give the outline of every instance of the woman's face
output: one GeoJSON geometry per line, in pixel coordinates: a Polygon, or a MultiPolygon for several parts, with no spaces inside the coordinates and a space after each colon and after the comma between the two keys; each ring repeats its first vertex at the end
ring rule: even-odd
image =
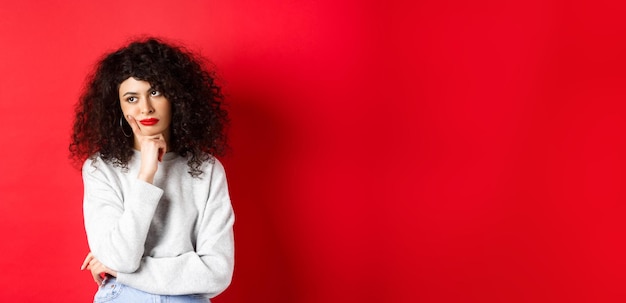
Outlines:
{"type": "Polygon", "coordinates": [[[167,98],[161,92],[156,90],[149,82],[138,80],[131,77],[121,83],[119,87],[119,98],[122,111],[127,120],[129,115],[135,118],[142,135],[149,136],[163,134],[168,144],[169,142],[169,128],[171,120],[171,104],[167,98]]]}

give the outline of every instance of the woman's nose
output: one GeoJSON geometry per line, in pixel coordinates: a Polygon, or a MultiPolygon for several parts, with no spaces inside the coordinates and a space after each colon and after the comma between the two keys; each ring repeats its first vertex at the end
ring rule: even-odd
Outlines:
{"type": "Polygon", "coordinates": [[[141,111],[141,113],[144,114],[148,114],[154,112],[154,108],[152,106],[150,101],[146,99],[142,102],[141,111]]]}

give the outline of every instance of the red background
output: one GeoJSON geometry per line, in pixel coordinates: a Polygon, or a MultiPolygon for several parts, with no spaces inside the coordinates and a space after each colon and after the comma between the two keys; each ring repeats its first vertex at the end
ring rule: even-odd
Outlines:
{"type": "Polygon", "coordinates": [[[174,1],[30,1],[2,1],[0,14],[0,302],[90,302],[96,287],[88,273],[78,269],[88,249],[82,223],[82,185],[80,174],[67,159],[73,108],[88,70],[102,53],[117,48],[136,35],[149,34],[179,41],[209,57],[217,65],[230,103],[232,152],[223,159],[228,174],[233,204],[236,212],[236,268],[232,286],[213,302],[623,302],[626,298],[625,191],[625,122],[626,36],[625,7],[618,1],[558,1],[554,0],[488,1],[174,1]]]}

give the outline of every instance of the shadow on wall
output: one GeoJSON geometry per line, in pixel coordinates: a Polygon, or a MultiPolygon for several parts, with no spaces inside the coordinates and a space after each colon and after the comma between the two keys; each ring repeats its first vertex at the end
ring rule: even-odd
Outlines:
{"type": "Polygon", "coordinates": [[[216,302],[296,302],[300,287],[297,267],[293,259],[295,249],[288,236],[290,218],[289,207],[282,207],[291,203],[288,190],[285,186],[288,177],[286,157],[290,155],[294,137],[290,133],[293,127],[275,111],[269,108],[268,104],[276,104],[271,99],[260,97],[258,93],[244,92],[231,97],[229,111],[231,119],[230,142],[232,149],[223,160],[228,175],[231,198],[235,212],[236,265],[232,284],[226,292],[216,298],[216,302]]]}

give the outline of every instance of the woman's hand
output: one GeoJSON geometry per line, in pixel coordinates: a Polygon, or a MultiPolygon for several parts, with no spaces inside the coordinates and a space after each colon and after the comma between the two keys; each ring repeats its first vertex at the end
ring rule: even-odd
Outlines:
{"type": "Polygon", "coordinates": [[[81,267],[81,270],[88,269],[90,270],[94,280],[98,286],[101,286],[106,274],[116,277],[118,273],[108,268],[95,258],[91,252],[89,252],[81,267]]]}
{"type": "Polygon", "coordinates": [[[158,168],[158,164],[167,150],[167,144],[163,135],[163,134],[148,136],[143,135],[137,122],[132,116],[128,116],[128,121],[133,131],[135,138],[135,146],[141,150],[141,164],[138,176],[139,179],[149,183],[153,183],[154,176],[158,168]]]}

